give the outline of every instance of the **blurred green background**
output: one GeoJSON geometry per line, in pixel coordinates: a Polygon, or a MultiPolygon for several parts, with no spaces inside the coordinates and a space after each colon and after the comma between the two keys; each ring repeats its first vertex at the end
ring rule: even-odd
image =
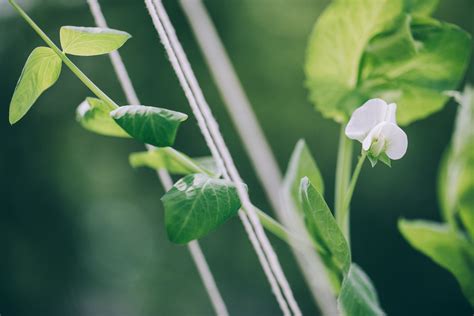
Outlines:
{"type": "MultiPolygon", "coordinates": [[[[165,236],[161,198],[163,191],[153,171],[143,169],[133,170],[128,166],[128,153],[143,150],[143,146],[132,141],[97,136],[82,129],[75,121],[75,108],[90,92],[64,67],[59,82],[42,96],[27,117],[12,128],[8,123],[8,105],[25,60],[33,48],[44,44],[9,7],[6,0],[0,0],[0,131],[2,138],[0,149],[0,315],[5,316],[50,315],[211,315],[213,311],[186,247],[171,244],[165,236]]],[[[371,277],[378,290],[382,306],[389,315],[471,315],[471,310],[453,277],[407,244],[397,231],[396,220],[401,217],[439,220],[436,190],[437,170],[442,153],[450,139],[456,107],[452,101],[440,112],[405,129],[410,139],[408,154],[389,169],[380,165],[372,170],[366,163],[354,196],[351,227],[354,259],[371,277]]],[[[304,87],[303,63],[307,38],[316,19],[328,0],[207,0],[206,3],[283,171],[298,138],[306,139],[321,169],[328,188],[334,186],[338,126],[313,110],[304,87]]],[[[127,31],[134,36],[121,50],[142,103],[191,113],[141,0],[102,0],[102,6],[111,27],[127,31]]],[[[280,313],[254,253],[238,219],[233,219],[200,242],[232,315],[276,315],[280,313]]],[[[177,1],[164,1],[238,166],[256,205],[268,210],[268,204],[228,116],[177,1]]],[[[57,40],[59,27],[63,25],[93,26],[85,0],[19,0],[45,32],[57,40]]],[[[74,59],[81,69],[112,97],[124,104],[125,100],[107,56],[74,59]]],[[[307,315],[318,314],[293,258],[285,244],[271,238],[300,305],[307,315]]],[[[457,24],[474,34],[474,2],[470,0],[443,0],[435,15],[439,18],[457,24]]],[[[192,155],[207,155],[208,151],[195,121],[191,118],[180,130],[176,148],[192,155]]],[[[465,80],[474,83],[474,67],[472,62],[465,80]]],[[[328,189],[328,201],[332,201],[334,190],[328,189]]]]}

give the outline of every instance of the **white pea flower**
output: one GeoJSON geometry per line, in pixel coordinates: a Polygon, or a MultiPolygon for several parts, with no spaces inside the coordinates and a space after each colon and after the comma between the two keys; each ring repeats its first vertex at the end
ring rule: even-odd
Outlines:
{"type": "Polygon", "coordinates": [[[351,139],[357,140],[362,143],[363,150],[368,151],[371,156],[376,158],[385,153],[390,159],[395,160],[402,158],[406,153],[408,145],[408,141],[406,133],[396,124],[396,103],[387,104],[384,100],[378,99],[371,99],[354,111],[345,129],[345,134],[351,139]]]}

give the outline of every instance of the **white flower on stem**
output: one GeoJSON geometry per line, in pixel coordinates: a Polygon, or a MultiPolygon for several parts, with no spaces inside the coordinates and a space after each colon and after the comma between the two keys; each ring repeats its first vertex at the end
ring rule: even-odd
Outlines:
{"type": "Polygon", "coordinates": [[[370,156],[382,159],[384,153],[391,159],[396,160],[401,158],[405,155],[408,145],[408,141],[406,133],[396,124],[396,103],[387,104],[384,100],[378,99],[371,99],[354,111],[345,129],[345,134],[351,139],[357,140],[362,143],[363,150],[368,151],[370,156]]]}

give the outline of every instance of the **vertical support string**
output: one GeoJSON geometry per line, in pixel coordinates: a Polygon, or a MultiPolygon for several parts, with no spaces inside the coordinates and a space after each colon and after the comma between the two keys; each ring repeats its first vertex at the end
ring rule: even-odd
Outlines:
{"type": "MultiPolygon", "coordinates": [[[[236,168],[232,158],[220,132],[216,122],[205,99],[184,52],[179,41],[176,36],[174,29],[161,2],[157,0],[154,1],[146,0],[147,7],[153,20],[154,24],[167,51],[173,66],[193,110],[210,149],[214,157],[222,167],[224,177],[232,181],[236,184],[240,200],[257,238],[275,277],[285,296],[292,311],[296,315],[302,315],[294,298],[290,287],[282,270],[277,257],[267,238],[243,185],[243,182],[236,168]]],[[[284,312],[284,307],[279,297],[277,289],[272,288],[284,312]]],[[[272,279],[271,275],[267,275],[271,284],[272,284],[272,279]]]]}
{"type": "MultiPolygon", "coordinates": [[[[288,227],[299,232],[305,232],[305,228],[300,218],[295,215],[295,207],[290,197],[280,198],[286,194],[281,194],[282,176],[275,158],[260,126],[228,55],[215,27],[204,5],[201,0],[179,0],[192,29],[216,84],[247,152],[268,198],[279,219],[288,227]]],[[[332,292],[329,281],[325,273],[324,266],[317,253],[311,248],[301,251],[301,245],[292,245],[292,249],[308,284],[319,307],[324,315],[337,315],[337,304],[332,292]]]]}
{"type": "MultiPolygon", "coordinates": [[[[191,241],[187,246],[200,276],[202,280],[215,312],[219,316],[227,316],[229,315],[225,304],[220,293],[208,264],[198,242],[196,241],[191,241]]],[[[123,61],[117,50],[109,54],[112,64],[128,102],[131,104],[140,104],[139,100],[123,61]]],[[[104,16],[99,4],[98,0],[87,0],[92,14],[94,18],[96,25],[104,28],[108,27],[104,16]]],[[[157,173],[162,184],[165,190],[170,190],[173,184],[170,174],[165,169],[160,169],[157,173]]],[[[146,145],[148,150],[152,150],[155,148],[150,145],[146,145]]]]}
{"type": "MultiPolygon", "coordinates": [[[[174,69],[186,96],[207,144],[215,160],[225,177],[228,178],[227,172],[219,153],[214,144],[201,112],[198,107],[196,99],[194,96],[178,61],[174,50],[170,43],[170,41],[156,10],[152,2],[148,0],[145,2],[152,19],[153,23],[168,54],[169,59],[174,69]]],[[[273,292],[284,315],[290,315],[289,309],[271,269],[253,229],[245,213],[241,209],[238,213],[240,218],[252,244],[266,276],[269,281],[273,292]]]]}

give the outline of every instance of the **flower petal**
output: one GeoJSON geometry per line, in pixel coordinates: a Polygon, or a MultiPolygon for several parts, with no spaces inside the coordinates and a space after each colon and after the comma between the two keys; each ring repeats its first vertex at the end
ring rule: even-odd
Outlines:
{"type": "Polygon", "coordinates": [[[405,154],[407,150],[408,145],[408,141],[406,133],[399,127],[395,124],[391,123],[385,123],[380,132],[380,135],[385,138],[385,144],[386,148],[385,152],[390,159],[395,160],[402,158],[405,154]]]}
{"type": "Polygon", "coordinates": [[[384,121],[385,118],[388,111],[388,106],[386,102],[380,99],[371,99],[361,106],[354,111],[345,129],[345,133],[350,139],[354,139],[363,142],[373,128],[378,124],[384,121]]]}
{"type": "Polygon", "coordinates": [[[374,140],[378,140],[380,138],[381,132],[384,126],[384,125],[389,124],[385,122],[381,122],[374,127],[365,138],[362,143],[363,150],[367,151],[368,150],[369,150],[374,141],[374,140]]]}
{"type": "Polygon", "coordinates": [[[397,105],[394,103],[392,103],[388,105],[387,113],[386,116],[385,121],[387,121],[394,124],[398,124],[396,122],[396,117],[397,105]]]}

